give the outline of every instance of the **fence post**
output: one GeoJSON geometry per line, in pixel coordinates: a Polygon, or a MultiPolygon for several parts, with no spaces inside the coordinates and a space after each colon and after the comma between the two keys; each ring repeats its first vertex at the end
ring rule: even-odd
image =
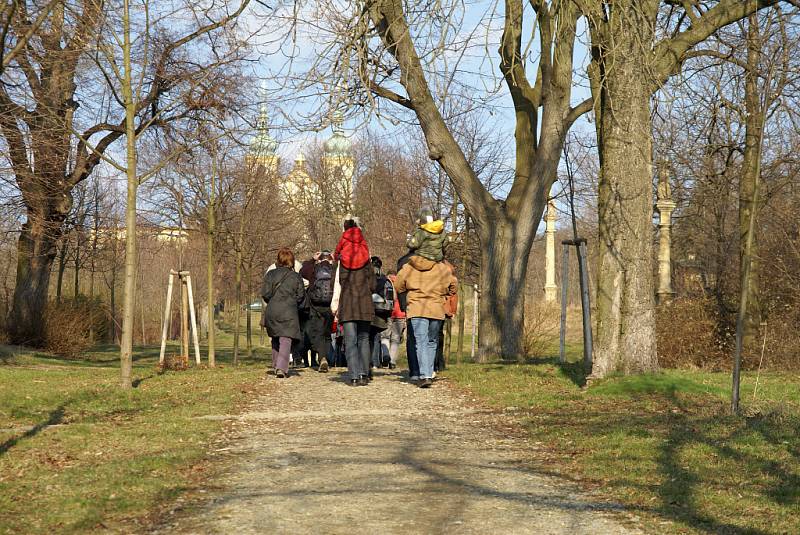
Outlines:
{"type": "Polygon", "coordinates": [[[473,321],[472,330],[471,353],[471,358],[473,362],[475,362],[476,346],[477,339],[478,321],[478,313],[479,307],[480,291],[476,283],[473,287],[473,321]]]}
{"type": "Polygon", "coordinates": [[[559,360],[561,364],[565,364],[565,341],[566,331],[567,309],[568,284],[569,276],[569,245],[562,243],[562,269],[561,292],[561,308],[560,331],[559,360]]]}

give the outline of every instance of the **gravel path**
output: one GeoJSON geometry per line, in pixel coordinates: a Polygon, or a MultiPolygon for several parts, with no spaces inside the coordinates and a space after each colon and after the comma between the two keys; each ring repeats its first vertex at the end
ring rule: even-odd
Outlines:
{"type": "Polygon", "coordinates": [[[305,371],[282,381],[269,376],[270,388],[231,423],[234,439],[219,451],[229,455],[227,467],[201,492],[210,497],[173,514],[160,533],[368,534],[623,534],[639,532],[619,523],[622,514],[614,507],[580,493],[574,486],[537,471],[535,453],[516,428],[510,416],[487,410],[440,381],[427,390],[414,387],[395,373],[379,374],[369,387],[352,387],[344,383],[338,370],[327,374],[305,371]]]}

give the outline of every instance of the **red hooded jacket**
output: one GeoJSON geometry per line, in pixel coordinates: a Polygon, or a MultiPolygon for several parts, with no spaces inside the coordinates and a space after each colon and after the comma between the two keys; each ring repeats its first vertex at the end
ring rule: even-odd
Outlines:
{"type": "Polygon", "coordinates": [[[334,253],[334,259],[340,262],[346,268],[350,270],[356,270],[361,268],[367,264],[370,260],[370,256],[367,244],[363,236],[362,230],[356,226],[344,231],[334,253]]]}

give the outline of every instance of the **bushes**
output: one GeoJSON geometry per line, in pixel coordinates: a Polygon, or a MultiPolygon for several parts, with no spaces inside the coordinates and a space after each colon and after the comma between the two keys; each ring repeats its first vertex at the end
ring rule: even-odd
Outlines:
{"type": "Polygon", "coordinates": [[[522,343],[524,356],[531,358],[541,357],[546,355],[552,347],[553,343],[558,341],[560,320],[559,306],[557,302],[548,303],[538,300],[526,304],[524,334],[522,343]]]}
{"type": "MultiPolygon", "coordinates": [[[[735,342],[735,313],[722,314],[713,299],[708,297],[696,297],[679,299],[659,306],[657,310],[657,347],[660,366],[664,368],[700,368],[719,371],[731,369],[735,342]]],[[[759,365],[765,335],[763,368],[777,370],[800,370],[800,332],[797,327],[800,323],[800,312],[793,307],[786,307],[782,310],[771,310],[767,320],[766,331],[762,330],[755,338],[751,347],[744,347],[742,355],[742,369],[756,369],[759,365]]]]}
{"type": "Polygon", "coordinates": [[[106,335],[108,314],[103,304],[97,299],[91,300],[82,296],[75,299],[58,303],[54,301],[49,304],[45,325],[46,349],[54,354],[70,358],[75,357],[93,346],[97,340],[103,339],[106,335]]]}
{"type": "Polygon", "coordinates": [[[715,303],[708,297],[678,299],[661,305],[657,309],[657,348],[660,367],[666,368],[698,368],[721,369],[729,366],[734,333],[719,314],[715,303]]]}

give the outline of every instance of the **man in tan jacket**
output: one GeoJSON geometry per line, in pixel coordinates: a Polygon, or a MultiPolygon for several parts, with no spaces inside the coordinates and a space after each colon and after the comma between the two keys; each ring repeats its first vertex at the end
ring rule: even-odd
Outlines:
{"type": "Polygon", "coordinates": [[[396,293],[407,292],[406,316],[412,325],[415,336],[420,373],[420,387],[427,388],[432,384],[434,362],[442,323],[446,316],[446,302],[448,297],[456,294],[457,288],[456,279],[447,265],[418,256],[412,256],[408,263],[398,273],[395,285],[396,293]]]}

